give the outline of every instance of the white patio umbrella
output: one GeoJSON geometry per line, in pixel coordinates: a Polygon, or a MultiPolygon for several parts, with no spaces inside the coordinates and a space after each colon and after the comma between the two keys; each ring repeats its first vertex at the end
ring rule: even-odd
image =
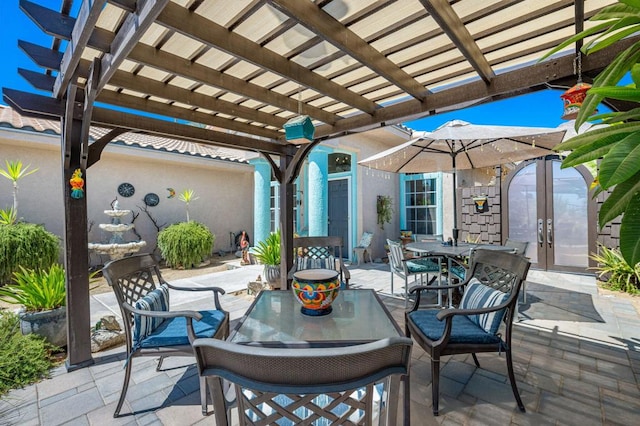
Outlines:
{"type": "MultiPolygon", "coordinates": [[[[397,173],[422,173],[442,171],[451,171],[454,175],[454,184],[457,184],[455,174],[456,170],[480,168],[521,161],[546,155],[552,153],[552,148],[562,141],[566,129],[529,127],[482,125],[476,125],[460,120],[453,120],[444,124],[432,132],[417,132],[413,134],[417,137],[405,143],[382,152],[360,161],[358,164],[375,169],[397,173]]],[[[454,236],[457,230],[457,219],[454,213],[454,236]]],[[[456,211],[456,201],[454,193],[454,211],[456,211]]]]}

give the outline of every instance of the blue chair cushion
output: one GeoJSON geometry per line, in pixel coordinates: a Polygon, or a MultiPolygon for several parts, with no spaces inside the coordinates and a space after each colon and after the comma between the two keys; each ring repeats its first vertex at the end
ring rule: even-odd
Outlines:
{"type": "Polygon", "coordinates": [[[467,270],[462,266],[460,265],[454,265],[449,270],[451,274],[455,276],[461,280],[465,280],[467,270]]]}
{"type": "MultiPolygon", "coordinates": [[[[454,315],[452,321],[452,326],[449,343],[475,343],[488,344],[500,342],[500,338],[494,334],[488,333],[474,322],[470,320],[468,316],[460,315],[454,315]]],[[[434,309],[428,310],[418,310],[408,314],[409,319],[418,327],[426,337],[433,341],[439,340],[442,336],[444,331],[445,321],[438,320],[436,316],[440,310],[434,309]]]]}
{"type": "MultiPolygon", "coordinates": [[[[162,346],[188,345],[190,343],[188,339],[186,321],[186,317],[176,317],[167,319],[149,336],[139,342],[139,347],[146,348],[152,348],[162,346]]],[[[193,320],[194,330],[197,338],[212,338],[218,330],[224,320],[225,316],[224,312],[217,310],[198,311],[204,317],[199,321],[193,320]]]]}
{"type": "MultiPolygon", "coordinates": [[[[134,306],[136,309],[148,311],[169,311],[169,292],[167,284],[163,284],[135,302],[134,306]]],[[[150,334],[163,323],[166,319],[135,314],[134,317],[134,331],[133,336],[134,344],[138,343],[150,334]]]]}
{"type": "Polygon", "coordinates": [[[408,273],[421,273],[438,272],[440,269],[440,265],[436,262],[430,259],[415,259],[406,262],[408,273]]]}
{"type": "MultiPolygon", "coordinates": [[[[492,288],[483,284],[475,278],[471,278],[465,289],[464,294],[459,306],[460,309],[472,309],[493,307],[505,302],[508,298],[509,294],[492,288]]],[[[470,315],[469,319],[488,333],[493,334],[497,333],[501,321],[505,313],[505,309],[500,310],[478,315],[470,315]]]]}

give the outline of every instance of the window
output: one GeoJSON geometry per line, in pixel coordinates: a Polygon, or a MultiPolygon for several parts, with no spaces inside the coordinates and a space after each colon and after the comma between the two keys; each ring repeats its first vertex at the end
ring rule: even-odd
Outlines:
{"type": "Polygon", "coordinates": [[[404,184],[405,214],[405,224],[404,229],[410,230],[415,234],[428,234],[432,235],[438,233],[437,218],[438,208],[437,199],[437,178],[424,178],[422,174],[415,176],[408,176],[404,184]]]}
{"type": "Polygon", "coordinates": [[[330,174],[334,173],[349,172],[351,171],[351,155],[347,153],[332,153],[328,155],[328,173],[330,174]]]}
{"type": "MultiPolygon", "coordinates": [[[[280,187],[279,183],[273,181],[271,182],[270,201],[270,229],[272,233],[278,230],[280,225],[279,223],[280,215],[279,192],[280,187]]],[[[298,203],[295,198],[298,197],[298,193],[297,188],[297,182],[294,186],[294,194],[296,194],[294,197],[294,209],[293,220],[294,230],[297,230],[298,216],[298,203]]]]}

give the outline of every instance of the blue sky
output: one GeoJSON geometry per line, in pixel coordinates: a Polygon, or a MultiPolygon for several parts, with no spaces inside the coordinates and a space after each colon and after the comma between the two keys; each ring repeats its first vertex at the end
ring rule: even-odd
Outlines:
{"type": "MultiPolygon", "coordinates": [[[[458,119],[477,124],[555,127],[562,123],[562,103],[559,90],[544,90],[525,95],[455,111],[404,123],[407,126],[415,130],[433,130],[449,120],[458,119]]],[[[18,39],[50,47],[52,38],[41,31],[31,20],[19,10],[18,0],[2,0],[0,11],[0,49],[3,53],[3,58],[0,62],[0,86],[31,92],[38,92],[16,73],[19,67],[35,71],[41,71],[17,46],[18,39]]],[[[35,0],[36,3],[54,10],[59,10],[62,0],[35,0]]],[[[76,1],[73,7],[77,8],[80,2],[76,1]]],[[[4,100],[0,99],[0,103],[5,104],[4,100]]],[[[75,17],[75,10],[71,13],[75,17]]]]}

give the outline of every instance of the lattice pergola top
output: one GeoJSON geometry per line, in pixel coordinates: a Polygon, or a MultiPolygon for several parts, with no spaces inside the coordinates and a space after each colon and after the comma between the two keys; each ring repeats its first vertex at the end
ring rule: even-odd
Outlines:
{"type": "MultiPolygon", "coordinates": [[[[36,1],[20,0],[20,6],[42,30],[54,38],[51,46],[38,46],[24,40],[18,43],[43,71],[19,70],[36,88],[50,92],[45,96],[4,89],[4,99],[22,113],[54,117],[64,114],[64,101],[69,85],[86,86],[85,93],[97,102],[92,114],[92,124],[276,154],[287,152],[282,125],[297,114],[310,115],[316,127],[315,138],[324,139],[395,123],[516,94],[575,79],[573,48],[548,61],[537,63],[542,54],[591,23],[584,21],[614,0],[538,0],[510,1],[486,0],[104,0],[82,1],[76,18],[67,16],[73,0],[62,0],[61,12],[41,7],[36,1]],[[116,111],[111,106],[179,119],[179,123],[116,111]],[[60,40],[66,40],[65,50],[59,52],[60,40]]],[[[616,51],[610,49],[583,59],[583,72],[599,70],[610,61],[616,51]]],[[[626,46],[624,42],[614,47],[619,51],[626,46]]]]}

